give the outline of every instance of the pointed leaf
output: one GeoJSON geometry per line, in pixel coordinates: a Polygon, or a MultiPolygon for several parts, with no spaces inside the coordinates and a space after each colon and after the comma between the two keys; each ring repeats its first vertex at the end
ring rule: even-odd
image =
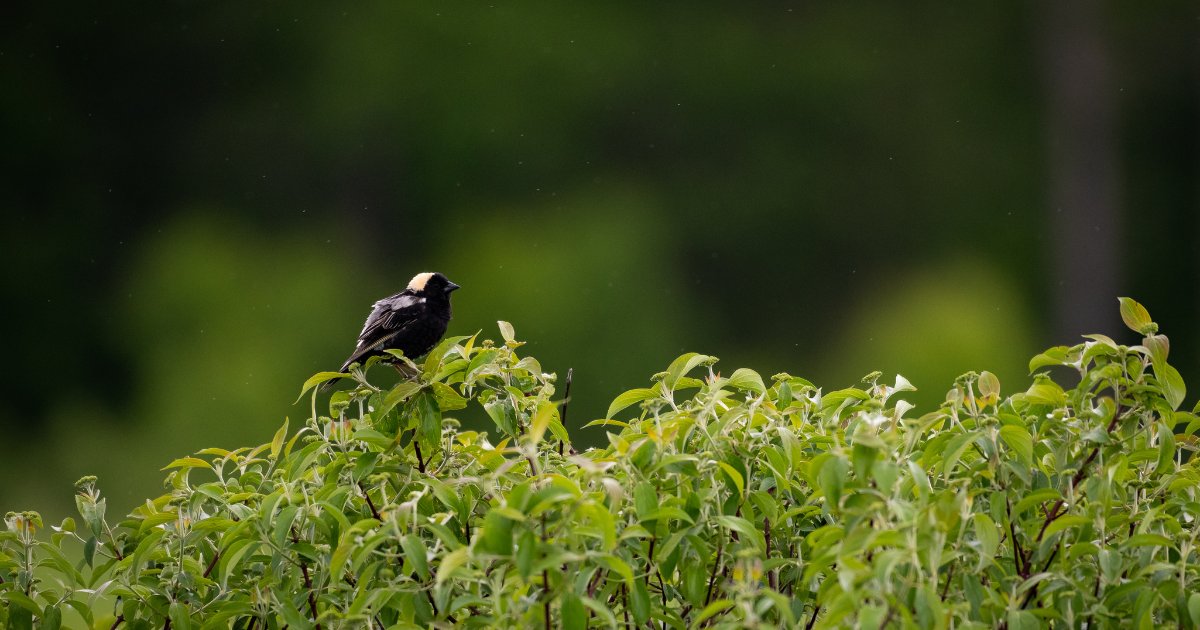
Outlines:
{"type": "Polygon", "coordinates": [[[1032,465],[1033,451],[1033,445],[1032,436],[1025,428],[1014,425],[1004,425],[999,430],[1000,437],[1005,444],[1017,454],[1026,465],[1032,465]]]}
{"type": "Polygon", "coordinates": [[[304,394],[314,387],[331,380],[338,378],[351,377],[348,373],[329,371],[324,371],[316,374],[306,380],[302,387],[301,393],[293,404],[303,398],[304,394]]]}
{"type": "Polygon", "coordinates": [[[1150,315],[1143,305],[1132,299],[1127,297],[1120,297],[1119,300],[1121,317],[1126,326],[1132,330],[1142,335],[1146,336],[1155,334],[1158,329],[1157,325],[1151,319],[1150,315]]]}
{"type": "Polygon", "coordinates": [[[611,404],[606,413],[606,418],[611,418],[620,411],[636,403],[649,399],[657,397],[659,393],[658,389],[644,388],[637,388],[625,392],[619,395],[611,404]]]}

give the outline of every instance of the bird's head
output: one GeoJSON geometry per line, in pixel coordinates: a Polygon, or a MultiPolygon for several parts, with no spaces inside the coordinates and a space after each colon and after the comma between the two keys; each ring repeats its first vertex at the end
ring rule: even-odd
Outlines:
{"type": "Polygon", "coordinates": [[[406,288],[414,294],[426,297],[444,297],[448,299],[450,293],[460,288],[457,284],[452,282],[440,273],[432,272],[426,272],[415,275],[406,288]]]}

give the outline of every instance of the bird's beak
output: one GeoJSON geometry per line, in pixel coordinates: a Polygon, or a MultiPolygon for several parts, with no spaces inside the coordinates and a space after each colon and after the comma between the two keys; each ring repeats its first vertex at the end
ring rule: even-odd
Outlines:
{"type": "Polygon", "coordinates": [[[448,282],[447,286],[445,290],[446,293],[450,293],[460,288],[460,286],[452,282],[448,282]]]}

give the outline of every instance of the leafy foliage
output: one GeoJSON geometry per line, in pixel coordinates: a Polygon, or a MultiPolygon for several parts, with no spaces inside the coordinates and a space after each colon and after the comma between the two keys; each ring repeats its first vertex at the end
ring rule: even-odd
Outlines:
{"type": "Polygon", "coordinates": [[[780,373],[768,380],[745,367],[721,376],[712,357],[685,353],[643,387],[618,395],[599,424],[610,428],[608,448],[576,453],[564,425],[557,378],[521,355],[511,326],[501,322],[503,343],[448,338],[419,365],[400,357],[403,369],[417,375],[383,391],[368,382],[363,371],[317,374],[303,386],[313,391],[308,422],[289,437],[286,422],[269,444],[231,451],[208,449],[170,463],[166,493],[111,524],[94,478],[80,480],[77,499],[82,525],[67,518],[43,540],[39,515],[9,513],[0,540],[0,620],[14,628],[54,628],[80,618],[91,627],[261,628],[551,625],[572,628],[659,624],[669,627],[983,627],[1200,625],[1197,552],[1196,412],[1179,412],[1185,385],[1167,361],[1170,346],[1140,304],[1122,299],[1123,319],[1146,339],[1130,348],[1098,334],[1075,346],[1051,348],[1030,361],[1033,383],[1006,397],[990,372],[963,374],[937,409],[918,417],[901,396],[913,387],[901,376],[888,385],[875,372],[859,387],[825,392],[803,379],[780,373]],[[450,413],[478,404],[497,426],[496,436],[461,429],[450,413]],[[318,413],[315,386],[339,376],[354,379],[354,389],[332,395],[327,416],[318,413]],[[1077,384],[1065,388],[1046,372],[1064,366],[1077,384]]]}

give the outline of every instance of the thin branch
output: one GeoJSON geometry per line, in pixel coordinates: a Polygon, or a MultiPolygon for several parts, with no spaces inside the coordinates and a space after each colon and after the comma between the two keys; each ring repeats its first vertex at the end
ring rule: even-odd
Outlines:
{"type": "Polygon", "coordinates": [[[1017,572],[1022,578],[1028,577],[1024,569],[1022,561],[1025,558],[1015,531],[1015,527],[1013,521],[1010,502],[1006,496],[1005,500],[1006,504],[1006,513],[1009,527],[1010,537],[1013,547],[1013,555],[1014,565],[1017,572]]]}
{"type": "Polygon", "coordinates": [[[377,520],[382,521],[383,519],[370,498],[369,493],[363,484],[359,481],[358,485],[373,516],[377,520]]]}
{"type": "Polygon", "coordinates": [[[214,569],[220,557],[220,552],[218,549],[214,554],[214,555],[210,562],[207,566],[202,576],[206,578],[209,576],[214,569]]]}
{"type": "Polygon", "coordinates": [[[622,605],[624,623],[625,627],[630,627],[629,614],[629,606],[626,586],[624,582],[621,583],[620,592],[622,596],[623,607],[622,605]]]}
{"type": "Polygon", "coordinates": [[[596,573],[590,581],[587,590],[587,596],[590,598],[594,597],[595,591],[599,585],[601,578],[605,572],[603,569],[598,569],[596,573]]]}
{"type": "MultiPolygon", "coordinates": [[[[297,556],[301,568],[307,593],[307,599],[316,630],[320,630],[321,626],[317,621],[318,615],[315,594],[313,588],[309,571],[306,563],[301,555],[297,552],[297,556]]],[[[292,540],[294,544],[299,544],[298,537],[294,531],[292,533],[292,540]]]]}
{"type": "MultiPolygon", "coordinates": [[[[1102,444],[1097,444],[1072,477],[1070,488],[1072,492],[1077,488],[1086,476],[1087,468],[1097,457],[1101,449],[1102,444]]],[[[1059,511],[1065,504],[1063,499],[1058,499],[1049,512],[1037,538],[1040,542],[1048,525],[1062,515],[1059,511]]],[[[1118,426],[1122,413],[1122,407],[1119,399],[1120,393],[1114,389],[1114,393],[1117,399],[1117,406],[1112,419],[1107,426],[1106,433],[1111,434],[1118,426]]]]}
{"type": "Polygon", "coordinates": [[[814,608],[812,616],[808,622],[805,627],[806,630],[810,630],[812,629],[816,621],[820,611],[820,604],[814,604],[814,608]]]}
{"type": "Polygon", "coordinates": [[[440,614],[436,605],[435,601],[432,596],[429,590],[425,589],[427,590],[423,590],[428,600],[433,611],[435,617],[440,614]]]}
{"type": "Polygon", "coordinates": [[[418,469],[422,474],[426,474],[426,466],[419,445],[419,438],[415,431],[412,440],[414,448],[414,452],[418,462],[418,469]]]}
{"type": "MultiPolygon", "coordinates": [[[[942,590],[941,598],[944,602],[948,594],[949,587],[952,581],[955,567],[957,563],[952,563],[947,573],[946,580],[942,590]]],[[[885,627],[885,625],[881,625],[880,627],[885,627]]]]}
{"type": "Polygon", "coordinates": [[[721,562],[724,544],[724,537],[722,536],[720,540],[716,556],[711,573],[705,599],[704,605],[707,606],[711,601],[716,578],[721,562]]]}
{"type": "MultiPolygon", "coordinates": [[[[568,370],[565,381],[563,396],[563,400],[560,407],[560,422],[565,428],[567,425],[567,418],[568,406],[570,399],[570,391],[573,374],[573,368],[568,368],[568,370]]],[[[560,440],[558,446],[558,452],[561,457],[564,453],[564,443],[560,440]]]]}
{"type": "MultiPolygon", "coordinates": [[[[1030,590],[1026,594],[1020,605],[1019,609],[1023,609],[1033,600],[1037,597],[1038,590],[1040,586],[1040,582],[1034,584],[1030,590]]],[[[1045,572],[1056,556],[1059,550],[1058,545],[1049,556],[1041,571],[1041,572],[1045,572]]]]}
{"type": "MultiPolygon", "coordinates": [[[[1088,466],[1096,459],[1101,449],[1102,444],[1097,444],[1073,476],[1070,485],[1071,495],[1085,478],[1088,466]]],[[[1050,524],[1066,513],[1064,499],[1058,499],[1047,515],[1035,541],[1039,546],[1047,529],[1050,524]]],[[[1122,409],[1119,390],[1114,386],[1114,397],[1117,405],[1112,419],[1107,426],[1107,433],[1111,434],[1117,427],[1122,415],[1122,409]]],[[[1040,583],[1034,585],[1026,594],[1018,609],[1023,609],[1036,599],[1040,583]]],[[[1042,567],[1041,572],[1045,572],[1056,557],[1060,548],[1056,546],[1042,567]]],[[[1031,547],[1026,563],[1027,568],[1033,552],[1031,547]]]]}
{"type": "Polygon", "coordinates": [[[530,468],[530,474],[535,477],[540,475],[539,469],[534,458],[530,455],[526,455],[526,459],[529,464],[530,468]]]}

